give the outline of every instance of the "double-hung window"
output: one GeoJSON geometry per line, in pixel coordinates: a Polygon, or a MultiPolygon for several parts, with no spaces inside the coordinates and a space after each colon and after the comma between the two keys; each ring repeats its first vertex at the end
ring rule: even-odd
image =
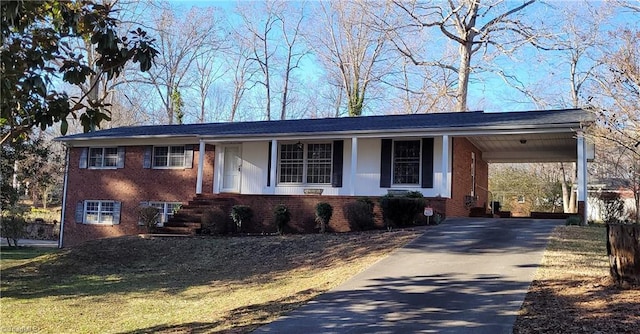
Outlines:
{"type": "Polygon", "coordinates": [[[307,144],[299,143],[295,144],[284,144],[280,145],[279,174],[279,182],[282,184],[331,184],[332,164],[332,143],[311,143],[307,144]]]}
{"type": "Polygon", "coordinates": [[[86,147],[80,148],[79,168],[102,169],[111,169],[124,168],[125,158],[125,147],[120,146],[118,147],[86,147]]]}
{"type": "Polygon", "coordinates": [[[404,185],[416,185],[420,184],[420,164],[421,158],[420,154],[421,150],[421,146],[420,140],[408,140],[404,141],[394,141],[393,150],[393,170],[393,184],[404,185]]]}
{"type": "Polygon", "coordinates": [[[153,154],[153,165],[155,168],[170,167],[186,167],[186,153],[185,146],[155,146],[153,154]]]}
{"type": "Polygon", "coordinates": [[[106,201],[88,200],[84,202],[84,217],[83,222],[86,224],[116,224],[118,223],[115,218],[116,214],[116,201],[106,201]]]}
{"type": "Polygon", "coordinates": [[[183,203],[173,202],[149,202],[149,206],[151,206],[158,209],[159,216],[158,223],[165,223],[173,216],[175,212],[179,210],[183,203]]]}

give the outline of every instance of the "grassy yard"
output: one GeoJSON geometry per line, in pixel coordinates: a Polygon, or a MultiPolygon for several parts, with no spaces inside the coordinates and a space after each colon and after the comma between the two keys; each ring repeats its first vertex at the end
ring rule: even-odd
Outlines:
{"type": "Polygon", "coordinates": [[[640,333],[640,288],[626,290],[617,288],[609,278],[609,267],[606,249],[606,228],[601,225],[583,227],[575,226],[559,227],[555,229],[548,244],[543,260],[524,302],[514,328],[514,334],[533,333],[640,333]]]}
{"type": "Polygon", "coordinates": [[[33,331],[47,333],[132,333],[163,332],[168,333],[215,332],[241,333],[250,331],[301,305],[318,294],[339,284],[383,257],[394,249],[414,239],[421,231],[405,231],[338,234],[218,238],[165,238],[147,239],[133,237],[99,240],[66,250],[45,252],[33,249],[2,250],[1,314],[0,331],[33,331]]]}

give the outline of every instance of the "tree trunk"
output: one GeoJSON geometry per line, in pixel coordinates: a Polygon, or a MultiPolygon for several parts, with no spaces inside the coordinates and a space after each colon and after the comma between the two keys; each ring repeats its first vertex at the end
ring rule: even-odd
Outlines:
{"type": "Polygon", "coordinates": [[[607,224],[607,252],[610,262],[610,274],[617,284],[623,286],[629,284],[636,285],[640,284],[640,226],[628,224],[607,224]]]}
{"type": "Polygon", "coordinates": [[[470,72],[471,52],[472,45],[471,42],[467,42],[459,47],[460,60],[458,74],[458,79],[457,96],[456,111],[468,111],[467,101],[468,89],[470,72]]]}

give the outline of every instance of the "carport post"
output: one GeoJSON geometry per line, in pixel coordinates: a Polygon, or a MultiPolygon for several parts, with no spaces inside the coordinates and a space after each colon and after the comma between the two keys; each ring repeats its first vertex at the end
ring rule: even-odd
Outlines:
{"type": "Polygon", "coordinates": [[[587,199],[587,158],[586,145],[583,132],[579,131],[577,134],[577,169],[578,177],[577,196],[578,212],[583,214],[583,220],[584,224],[588,224],[587,199]]]}

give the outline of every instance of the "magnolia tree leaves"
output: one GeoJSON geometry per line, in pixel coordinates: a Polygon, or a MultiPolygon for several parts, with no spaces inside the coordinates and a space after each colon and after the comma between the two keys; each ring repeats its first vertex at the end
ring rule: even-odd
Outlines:
{"type": "Polygon", "coordinates": [[[140,28],[130,31],[124,36],[118,36],[118,22],[113,16],[113,6],[85,1],[3,1],[0,6],[3,19],[1,28],[3,44],[0,50],[0,64],[3,74],[0,80],[2,113],[0,119],[2,143],[28,137],[31,129],[37,127],[45,129],[58,122],[63,135],[68,131],[68,116],[79,119],[86,132],[100,126],[101,122],[110,120],[108,105],[100,101],[92,100],[85,94],[81,96],[71,96],[66,92],[54,89],[60,81],[77,86],[87,84],[92,76],[110,79],[119,76],[128,62],[138,63],[141,71],[147,71],[151,68],[158,53],[151,38],[140,28]],[[97,55],[95,62],[91,64],[84,53],[73,47],[71,41],[88,40],[97,55]]]}

